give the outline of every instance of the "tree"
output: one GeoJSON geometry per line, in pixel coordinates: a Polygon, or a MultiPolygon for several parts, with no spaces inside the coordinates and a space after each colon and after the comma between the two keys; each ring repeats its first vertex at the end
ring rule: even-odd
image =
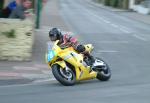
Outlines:
{"type": "Polygon", "coordinates": [[[114,7],[118,7],[118,0],[110,0],[110,5],[114,7]]]}
{"type": "Polygon", "coordinates": [[[0,0],[0,10],[3,8],[4,0],[0,0]]]}
{"type": "Polygon", "coordinates": [[[129,5],[129,0],[122,0],[122,8],[124,9],[128,9],[129,5]]]}
{"type": "Polygon", "coordinates": [[[110,6],[110,0],[105,0],[104,3],[106,6],[110,6]]]}

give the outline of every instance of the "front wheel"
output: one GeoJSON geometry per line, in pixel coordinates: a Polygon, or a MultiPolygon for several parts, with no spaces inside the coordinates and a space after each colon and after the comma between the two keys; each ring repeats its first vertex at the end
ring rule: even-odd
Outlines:
{"type": "Polygon", "coordinates": [[[102,81],[108,81],[111,77],[111,71],[107,63],[102,60],[103,59],[97,58],[95,59],[99,61],[104,65],[97,67],[96,72],[97,70],[97,79],[101,80],[102,81]]]}
{"type": "Polygon", "coordinates": [[[54,76],[56,79],[57,80],[62,84],[65,86],[70,86],[74,85],[76,81],[76,77],[74,71],[73,70],[69,68],[68,70],[64,69],[62,69],[59,65],[55,64],[52,66],[52,72],[54,76]]]}

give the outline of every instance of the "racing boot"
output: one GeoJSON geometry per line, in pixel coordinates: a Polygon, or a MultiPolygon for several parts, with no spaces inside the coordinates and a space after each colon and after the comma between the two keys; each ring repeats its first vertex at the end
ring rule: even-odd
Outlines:
{"type": "Polygon", "coordinates": [[[91,73],[93,65],[95,62],[95,58],[91,55],[89,53],[85,55],[85,59],[84,60],[88,66],[90,70],[91,73]]]}

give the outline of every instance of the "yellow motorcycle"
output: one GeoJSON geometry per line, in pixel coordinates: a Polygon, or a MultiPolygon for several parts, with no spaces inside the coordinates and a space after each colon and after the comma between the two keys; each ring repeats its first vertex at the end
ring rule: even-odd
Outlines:
{"type": "MultiPolygon", "coordinates": [[[[58,39],[54,44],[52,48],[48,49],[48,51],[46,54],[46,58],[48,65],[52,70],[52,72],[55,78],[62,84],[66,86],[70,86],[75,84],[78,81],[87,80],[96,78],[102,81],[106,81],[110,79],[111,75],[111,72],[109,67],[102,59],[96,58],[94,63],[93,66],[89,66],[85,59],[84,55],[82,54],[77,53],[73,48],[74,47],[62,48],[58,45],[58,39]]],[[[93,50],[94,46],[93,48],[92,44],[87,44],[86,46],[85,44],[86,51],[88,51],[89,53],[93,50]]]]}

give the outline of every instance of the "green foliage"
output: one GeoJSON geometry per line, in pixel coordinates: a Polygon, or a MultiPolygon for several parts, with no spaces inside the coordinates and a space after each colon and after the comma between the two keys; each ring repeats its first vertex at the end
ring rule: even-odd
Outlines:
{"type": "Polygon", "coordinates": [[[0,9],[4,8],[3,7],[4,0],[0,0],[0,9]]]}
{"type": "Polygon", "coordinates": [[[121,8],[126,9],[128,8],[129,0],[123,0],[122,3],[123,1],[122,6],[123,7],[121,8]]]}
{"type": "MultiPolygon", "coordinates": [[[[128,6],[129,0],[103,0],[104,5],[109,6],[110,6],[118,8],[128,9],[128,6]]],[[[101,0],[100,0],[101,2],[103,1],[101,0]]]]}
{"type": "Polygon", "coordinates": [[[118,0],[118,7],[124,9],[128,9],[129,0],[118,0]]]}
{"type": "Polygon", "coordinates": [[[107,6],[110,6],[110,0],[105,0],[104,4],[107,6]]]}
{"type": "Polygon", "coordinates": [[[94,0],[97,2],[104,4],[105,0],[94,0]]]}
{"type": "Polygon", "coordinates": [[[9,30],[11,31],[2,32],[2,34],[9,38],[15,38],[16,37],[15,33],[17,32],[13,29],[9,30]]]}
{"type": "Polygon", "coordinates": [[[118,7],[118,0],[110,0],[110,5],[114,7],[118,7]]]}

